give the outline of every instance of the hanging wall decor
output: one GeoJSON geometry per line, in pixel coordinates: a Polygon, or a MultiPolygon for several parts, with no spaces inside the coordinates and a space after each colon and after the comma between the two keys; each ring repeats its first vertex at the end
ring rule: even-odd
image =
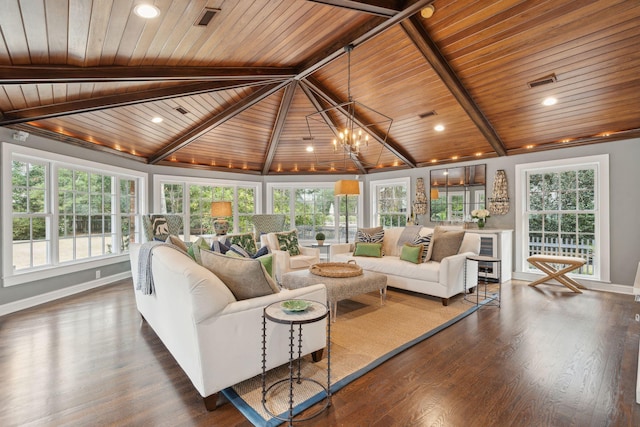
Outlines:
{"type": "Polygon", "coordinates": [[[489,205],[488,209],[492,215],[504,215],[509,212],[509,205],[508,188],[505,170],[497,170],[495,176],[492,195],[489,199],[489,205]]]}
{"type": "Polygon", "coordinates": [[[427,212],[427,199],[424,182],[424,178],[417,178],[416,189],[416,193],[414,202],[413,207],[413,212],[417,215],[425,215],[427,212]]]}

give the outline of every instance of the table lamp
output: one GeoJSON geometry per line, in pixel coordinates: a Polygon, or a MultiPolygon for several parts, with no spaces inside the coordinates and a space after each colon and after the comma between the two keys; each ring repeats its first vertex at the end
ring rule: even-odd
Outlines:
{"type": "Polygon", "coordinates": [[[227,201],[219,201],[211,203],[211,217],[216,219],[213,222],[214,230],[217,236],[226,235],[228,231],[229,227],[229,223],[226,217],[232,216],[232,211],[231,202],[227,201]]]}

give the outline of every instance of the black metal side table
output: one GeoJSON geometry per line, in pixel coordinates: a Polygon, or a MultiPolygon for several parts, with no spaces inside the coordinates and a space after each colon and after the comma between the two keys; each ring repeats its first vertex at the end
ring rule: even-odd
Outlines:
{"type": "Polygon", "coordinates": [[[478,271],[480,272],[484,269],[484,287],[483,298],[487,298],[489,295],[487,291],[488,284],[488,280],[487,278],[489,270],[492,267],[487,264],[495,264],[494,268],[496,269],[497,275],[498,294],[497,298],[491,296],[491,300],[484,304],[484,306],[495,306],[500,307],[501,301],[501,259],[482,255],[471,255],[466,257],[465,263],[464,282],[464,300],[479,305],[480,301],[480,283],[478,283],[476,291],[476,301],[471,300],[467,292],[467,276],[466,272],[467,262],[471,261],[478,263],[478,271]]]}
{"type": "Polygon", "coordinates": [[[306,421],[318,415],[331,405],[331,390],[330,386],[331,368],[331,355],[329,310],[327,306],[319,302],[308,300],[295,300],[307,302],[310,306],[304,311],[293,312],[284,310],[281,302],[276,302],[264,308],[263,317],[262,352],[262,405],[266,412],[275,418],[282,421],[288,421],[288,425],[292,426],[294,421],[306,421]],[[327,338],[326,342],[327,352],[327,382],[326,386],[315,379],[301,376],[301,370],[303,339],[303,325],[320,321],[327,318],[327,338]],[[290,338],[289,377],[275,382],[267,387],[266,382],[266,324],[267,320],[277,323],[289,325],[290,338]],[[307,381],[317,384],[326,395],[325,400],[325,405],[314,413],[304,418],[294,419],[293,411],[294,401],[294,381],[298,384],[307,381]],[[267,406],[267,394],[275,386],[288,381],[289,389],[289,406],[288,417],[284,418],[271,412],[267,406]],[[295,335],[296,325],[298,330],[297,337],[297,356],[295,349],[295,335]]]}

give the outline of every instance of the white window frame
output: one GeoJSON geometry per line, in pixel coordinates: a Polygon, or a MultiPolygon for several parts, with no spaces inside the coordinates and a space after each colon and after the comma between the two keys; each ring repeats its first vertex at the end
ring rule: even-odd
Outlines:
{"type": "Polygon", "coordinates": [[[599,155],[523,164],[516,165],[516,212],[515,223],[516,227],[515,268],[514,278],[524,280],[534,280],[541,275],[529,272],[527,268],[528,240],[525,235],[528,229],[528,221],[526,215],[526,205],[528,197],[527,178],[527,173],[536,172],[553,171],[567,167],[586,166],[594,166],[596,171],[595,178],[596,221],[595,226],[596,241],[599,242],[598,255],[599,274],[592,276],[580,276],[580,278],[596,282],[610,283],[610,243],[609,158],[608,154],[599,155]]]}
{"type": "Polygon", "coordinates": [[[405,216],[408,217],[411,215],[411,181],[410,177],[406,177],[402,178],[398,178],[381,180],[371,181],[369,192],[371,198],[370,211],[371,227],[380,226],[379,216],[377,211],[378,201],[378,187],[385,186],[392,186],[403,185],[407,188],[406,195],[407,193],[406,200],[407,211],[405,216]]]}
{"type": "MultiPolygon", "coordinates": [[[[326,182],[322,182],[304,183],[305,182],[295,183],[286,183],[274,182],[266,184],[267,198],[267,213],[273,213],[273,189],[286,189],[290,191],[294,194],[297,189],[315,189],[319,188],[335,190],[335,181],[326,182]]],[[[340,217],[345,214],[339,209],[344,203],[340,204],[343,201],[342,196],[334,196],[335,215],[336,215],[334,222],[335,226],[335,235],[338,236],[339,232],[340,217]]],[[[363,211],[362,182],[359,182],[360,190],[360,195],[357,202],[358,209],[357,220],[358,224],[363,224],[363,211]]],[[[294,228],[295,224],[295,197],[290,197],[290,223],[294,228]]],[[[308,243],[306,240],[304,243],[308,243]]]]}
{"type": "MultiPolygon", "coordinates": [[[[129,259],[128,253],[119,253],[119,244],[114,255],[102,255],[94,257],[59,263],[58,258],[58,233],[51,230],[57,230],[58,202],[57,179],[57,171],[59,167],[109,174],[128,179],[134,179],[138,181],[137,220],[136,229],[142,233],[139,217],[146,201],[147,187],[147,174],[134,170],[113,166],[4,142],[2,142],[2,229],[4,238],[2,244],[3,286],[7,287],[86,270],[98,268],[107,265],[119,263],[129,259]],[[12,164],[14,157],[20,160],[25,160],[47,165],[48,170],[47,175],[48,183],[46,200],[48,208],[46,214],[50,218],[50,233],[49,246],[51,259],[48,265],[35,267],[14,272],[13,265],[13,216],[11,199],[12,189],[12,164]]],[[[114,211],[115,220],[113,226],[115,230],[120,230],[120,213],[114,211]]],[[[119,201],[119,187],[116,186],[116,196],[119,201]]]]}
{"type": "MultiPolygon", "coordinates": [[[[170,175],[154,175],[153,184],[154,204],[152,213],[163,213],[161,204],[162,196],[161,188],[163,184],[183,185],[182,211],[183,219],[183,228],[185,235],[185,241],[192,237],[189,233],[190,227],[189,194],[188,185],[197,185],[219,187],[232,187],[234,190],[234,199],[232,202],[233,206],[237,206],[238,188],[253,188],[255,191],[255,212],[260,213],[262,209],[262,186],[261,182],[253,181],[242,181],[219,179],[189,177],[170,175]]],[[[233,218],[234,230],[230,230],[229,234],[237,233],[237,226],[240,216],[237,209],[233,209],[233,218]]]]}

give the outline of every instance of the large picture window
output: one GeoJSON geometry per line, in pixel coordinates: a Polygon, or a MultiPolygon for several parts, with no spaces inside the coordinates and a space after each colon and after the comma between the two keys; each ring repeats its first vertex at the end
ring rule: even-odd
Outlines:
{"type": "Polygon", "coordinates": [[[584,278],[596,280],[608,280],[608,233],[604,229],[608,223],[608,204],[606,200],[603,183],[608,166],[606,155],[566,161],[531,165],[520,165],[519,176],[521,181],[522,197],[517,203],[522,206],[520,221],[522,231],[519,244],[521,251],[520,261],[525,272],[536,272],[535,268],[526,262],[527,257],[540,254],[579,257],[585,259],[586,263],[573,273],[584,278]]]}
{"type": "Polygon", "coordinates": [[[13,285],[51,275],[50,270],[54,268],[62,274],[83,268],[69,268],[90,261],[101,260],[128,252],[129,242],[141,240],[138,227],[142,174],[121,168],[112,167],[5,143],[3,147],[3,194],[11,194],[11,203],[3,199],[3,229],[13,238],[3,241],[3,270],[5,274],[5,285],[13,285]]]}
{"type": "Polygon", "coordinates": [[[157,177],[156,186],[160,196],[156,198],[158,205],[155,209],[155,213],[167,213],[183,215],[184,240],[194,241],[198,236],[210,236],[214,234],[212,217],[210,211],[211,203],[215,201],[232,201],[233,216],[228,218],[230,225],[230,233],[240,233],[253,232],[252,215],[259,211],[258,201],[260,188],[258,183],[240,183],[218,180],[204,180],[193,178],[182,178],[163,176],[157,177]]]}
{"type": "Polygon", "coordinates": [[[381,225],[385,228],[398,227],[405,226],[409,215],[408,208],[410,204],[409,196],[410,178],[403,178],[402,179],[375,181],[371,181],[372,209],[371,216],[373,225],[381,225]]]}

